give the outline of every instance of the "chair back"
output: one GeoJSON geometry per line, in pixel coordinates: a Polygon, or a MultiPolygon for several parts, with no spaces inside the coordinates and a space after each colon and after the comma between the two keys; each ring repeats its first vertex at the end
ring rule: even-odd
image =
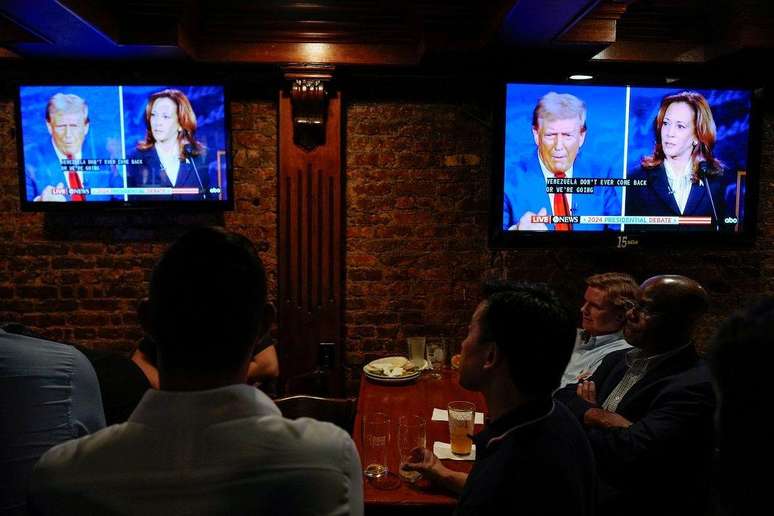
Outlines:
{"type": "Polygon", "coordinates": [[[357,398],[327,398],[305,395],[296,395],[274,400],[284,417],[291,419],[302,417],[308,417],[322,421],[330,422],[342,428],[352,436],[357,398]]]}

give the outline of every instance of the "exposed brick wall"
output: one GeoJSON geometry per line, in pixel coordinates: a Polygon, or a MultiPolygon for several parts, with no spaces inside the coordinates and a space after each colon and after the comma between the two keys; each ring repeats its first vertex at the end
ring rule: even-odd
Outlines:
{"type": "Polygon", "coordinates": [[[141,335],[136,316],[137,301],[145,295],[152,266],[165,247],[188,226],[196,224],[220,223],[249,237],[257,246],[267,268],[271,297],[276,294],[276,109],[271,101],[236,102],[231,104],[234,151],[234,187],[236,210],[222,215],[200,215],[159,213],[101,213],[94,215],[51,213],[20,213],[15,120],[13,102],[0,99],[0,240],[0,320],[21,322],[51,339],[67,341],[100,348],[131,349],[141,335]]]}
{"type": "MultiPolygon", "coordinates": [[[[707,285],[714,309],[704,333],[710,332],[721,316],[755,295],[772,291],[774,280],[774,119],[770,106],[764,119],[759,239],[752,249],[736,250],[678,249],[524,249],[493,253],[486,249],[489,172],[491,166],[491,111],[467,100],[399,99],[400,95],[385,95],[376,99],[351,101],[346,110],[346,201],[347,205],[346,280],[347,359],[356,374],[358,365],[373,355],[404,352],[406,335],[444,336],[456,346],[462,340],[483,277],[492,276],[547,281],[557,287],[568,303],[578,306],[585,275],[608,270],[629,271],[639,279],[665,272],[688,274],[707,285]]],[[[172,215],[163,213],[110,215],[21,214],[19,208],[13,102],[5,97],[0,102],[0,320],[18,320],[54,339],[71,340],[91,346],[128,349],[141,334],[134,313],[137,300],[144,294],[151,265],[170,241],[192,223],[218,222],[251,238],[258,246],[269,273],[272,298],[276,297],[276,103],[272,100],[241,100],[231,104],[236,210],[221,216],[172,215]]]]}
{"type": "Polygon", "coordinates": [[[378,354],[405,353],[405,337],[414,334],[432,336],[445,335],[455,347],[464,337],[469,318],[477,299],[481,278],[496,277],[549,282],[573,309],[580,306],[586,276],[597,272],[625,271],[641,281],[653,275],[667,273],[684,274],[704,284],[712,298],[712,309],[696,339],[701,347],[723,317],[760,293],[771,292],[774,285],[774,136],[770,106],[764,118],[761,170],[760,225],[758,240],[753,248],[716,250],[704,248],[620,249],[608,248],[486,250],[487,204],[491,158],[491,129],[476,108],[464,103],[401,102],[354,102],[348,111],[347,140],[347,200],[348,204],[347,311],[349,361],[354,367],[378,354]]]}

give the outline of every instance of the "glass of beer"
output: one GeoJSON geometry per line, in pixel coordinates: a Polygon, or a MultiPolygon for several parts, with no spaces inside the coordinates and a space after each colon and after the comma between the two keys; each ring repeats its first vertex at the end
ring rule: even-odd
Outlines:
{"type": "Polygon", "coordinates": [[[475,406],[473,403],[464,401],[455,401],[448,404],[448,418],[450,434],[450,443],[452,453],[456,455],[470,455],[472,447],[472,442],[470,438],[474,431],[475,411],[475,406]]]}
{"type": "Polygon", "coordinates": [[[404,464],[410,461],[411,451],[416,448],[426,448],[426,421],[424,417],[413,415],[411,416],[400,416],[398,426],[398,447],[400,459],[400,464],[399,473],[401,477],[409,482],[413,483],[420,477],[420,473],[415,471],[408,471],[403,468],[404,464]]]}
{"type": "Polygon", "coordinates": [[[363,457],[364,475],[368,478],[376,479],[384,476],[388,473],[387,456],[387,450],[389,442],[389,431],[390,419],[385,413],[374,413],[370,414],[365,414],[362,419],[363,457]]]}
{"type": "Polygon", "coordinates": [[[426,337],[407,337],[408,349],[408,358],[416,367],[420,368],[425,365],[425,355],[426,337]]]}

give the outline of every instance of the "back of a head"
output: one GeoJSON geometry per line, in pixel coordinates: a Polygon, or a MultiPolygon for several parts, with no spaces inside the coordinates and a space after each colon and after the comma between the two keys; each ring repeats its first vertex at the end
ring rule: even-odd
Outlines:
{"type": "Polygon", "coordinates": [[[707,312],[709,305],[709,298],[704,288],[696,281],[687,277],[678,275],[661,275],[646,280],[642,285],[643,293],[651,297],[654,310],[662,314],[663,327],[665,331],[676,333],[690,333],[697,322],[707,312]]]}
{"type": "Polygon", "coordinates": [[[709,359],[718,398],[716,418],[716,445],[719,451],[717,466],[718,472],[716,502],[719,507],[718,514],[758,514],[762,505],[768,502],[766,488],[767,478],[758,472],[768,466],[769,453],[765,453],[770,441],[769,426],[761,422],[761,409],[769,404],[767,389],[761,388],[770,371],[774,350],[772,339],[774,332],[774,297],[768,296],[744,311],[732,315],[720,327],[712,341],[709,359]]]}
{"type": "Polygon", "coordinates": [[[151,332],[158,345],[159,356],[166,368],[194,370],[230,369],[238,365],[259,334],[266,297],[266,278],[263,266],[252,244],[243,236],[213,227],[193,229],[178,239],[164,254],[154,269],[150,283],[149,312],[151,332]]]}
{"type": "Polygon", "coordinates": [[[498,348],[507,358],[513,384],[526,396],[548,396],[559,386],[561,377],[568,363],[574,344],[576,329],[570,314],[554,292],[542,284],[497,282],[485,285],[483,289],[487,306],[482,318],[484,338],[495,342],[498,348]]]}
{"type": "Polygon", "coordinates": [[[746,435],[749,431],[747,422],[758,410],[765,394],[760,388],[762,379],[767,376],[774,357],[772,342],[774,334],[774,297],[767,297],[744,311],[732,315],[722,324],[714,337],[710,347],[709,361],[720,398],[720,422],[736,423],[746,435]]]}

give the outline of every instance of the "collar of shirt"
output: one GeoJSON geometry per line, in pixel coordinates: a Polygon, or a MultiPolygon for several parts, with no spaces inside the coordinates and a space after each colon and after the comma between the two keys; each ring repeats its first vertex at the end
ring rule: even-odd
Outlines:
{"type": "Polygon", "coordinates": [[[657,355],[645,356],[642,350],[635,348],[625,354],[625,359],[627,367],[631,370],[643,373],[652,369],[669,358],[679,353],[693,343],[689,343],[675,349],[657,355]]]}
{"type": "Polygon", "coordinates": [[[614,333],[596,336],[592,336],[583,330],[581,330],[581,338],[579,344],[578,349],[589,350],[606,345],[607,344],[614,341],[623,339],[623,332],[619,331],[614,333]]]}
{"type": "MultiPolygon", "coordinates": [[[[68,158],[65,154],[61,153],[59,149],[55,145],[53,140],[50,141],[56,154],[60,162],[60,166],[65,166],[61,165],[62,160],[66,160],[70,159],[74,160],[78,160],[82,159],[82,150],[76,154],[71,158],[68,158]]],[[[69,170],[62,168],[62,172],[66,180],[68,180],[68,176],[69,170]]],[[[76,171],[80,179],[83,185],[83,171],[76,171]]],[[[65,182],[64,184],[66,185],[69,183],[65,182]]]]}
{"type": "Polygon", "coordinates": [[[692,184],[690,170],[692,162],[689,160],[681,172],[674,170],[669,162],[665,159],[664,165],[669,185],[672,190],[675,199],[682,213],[684,211],[686,202],[689,195],[692,184]]]}
{"type": "Polygon", "coordinates": [[[554,403],[551,398],[547,398],[530,402],[505,413],[493,421],[489,422],[482,431],[472,437],[477,449],[477,456],[483,456],[489,448],[495,445],[513,431],[541,420],[549,416],[554,411],[554,403]]]}
{"type": "Polygon", "coordinates": [[[189,427],[203,427],[240,418],[259,416],[281,416],[281,412],[269,397],[254,387],[242,384],[201,391],[169,391],[148,389],[128,421],[149,426],[168,426],[170,420],[179,421],[189,427]]]}
{"type": "MultiPolygon", "coordinates": [[[[544,163],[538,151],[538,160],[547,186],[547,180],[550,178],[555,178],[554,173],[549,170],[544,163]]],[[[567,204],[571,209],[572,205],[572,193],[564,193],[567,200],[567,204]]],[[[565,172],[565,178],[572,178],[573,174],[574,166],[565,172]]],[[[548,194],[551,203],[551,207],[549,210],[549,212],[553,213],[553,210],[554,194],[548,194]]]]}

